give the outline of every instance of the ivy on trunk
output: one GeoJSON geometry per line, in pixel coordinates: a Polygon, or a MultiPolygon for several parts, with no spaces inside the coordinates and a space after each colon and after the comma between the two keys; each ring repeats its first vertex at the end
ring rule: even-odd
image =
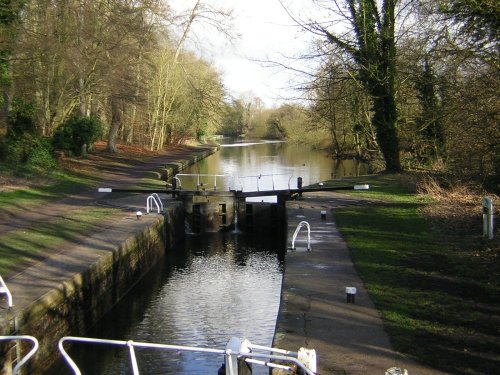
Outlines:
{"type": "Polygon", "coordinates": [[[397,109],[395,95],[396,61],[395,30],[395,8],[397,0],[383,0],[380,11],[375,0],[345,0],[348,10],[346,14],[354,32],[354,39],[348,39],[331,32],[319,24],[315,24],[315,29],[327,37],[328,41],[339,48],[353,58],[358,70],[358,79],[370,95],[373,102],[373,113],[372,122],[377,134],[377,140],[386,163],[386,170],[391,171],[399,171],[401,167],[399,153],[400,148],[397,127],[397,109]]]}

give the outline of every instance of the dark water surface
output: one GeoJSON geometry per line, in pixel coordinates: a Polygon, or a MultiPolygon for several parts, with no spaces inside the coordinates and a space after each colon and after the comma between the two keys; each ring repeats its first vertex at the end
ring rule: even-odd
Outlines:
{"type": "MultiPolygon", "coordinates": [[[[284,239],[267,239],[262,243],[240,233],[227,233],[187,236],[185,243],[170,253],[163,262],[145,277],[122,302],[107,315],[87,336],[92,337],[178,345],[217,348],[223,349],[231,337],[244,337],[256,344],[271,346],[279,304],[282,276],[282,258],[285,246],[284,239]]],[[[146,374],[215,374],[223,361],[222,357],[216,355],[146,349],[136,349],[140,372],[146,374]]],[[[101,345],[77,344],[71,353],[83,374],[131,374],[129,356],[126,348],[106,349],[101,345]]],[[[70,374],[63,364],[49,373],[53,374],[70,374]]],[[[268,374],[263,368],[255,374],[268,374]]]]}

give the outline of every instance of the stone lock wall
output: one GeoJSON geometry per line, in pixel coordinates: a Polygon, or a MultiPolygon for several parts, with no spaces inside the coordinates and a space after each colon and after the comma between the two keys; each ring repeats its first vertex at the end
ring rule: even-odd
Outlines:
{"type": "MultiPolygon", "coordinates": [[[[59,287],[46,294],[22,311],[16,313],[16,331],[13,323],[8,327],[2,327],[2,335],[32,335],[38,339],[40,346],[35,356],[22,369],[22,374],[36,374],[47,370],[59,357],[57,346],[59,338],[70,335],[82,336],[106,313],[147,273],[184,234],[184,211],[180,203],[139,233],[132,234],[113,251],[109,251],[85,271],[76,273],[73,277],[61,283],[59,287]]],[[[4,359],[3,369],[0,369],[0,375],[11,375],[12,363],[18,350],[10,343],[0,346],[0,357],[4,359]]],[[[23,353],[29,349],[23,345],[23,353]]]]}

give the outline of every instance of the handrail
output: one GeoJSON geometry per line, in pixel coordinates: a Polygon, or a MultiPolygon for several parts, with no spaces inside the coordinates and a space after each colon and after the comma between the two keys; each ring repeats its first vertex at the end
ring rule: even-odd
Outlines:
{"type": "MultiPolygon", "coordinates": [[[[272,179],[272,188],[273,192],[275,190],[274,181],[274,176],[285,175],[290,175],[290,177],[288,183],[288,188],[290,188],[290,180],[292,179],[293,175],[294,174],[284,173],[274,173],[270,174],[266,174],[252,175],[243,176],[239,177],[240,180],[246,178],[256,178],[257,187],[257,191],[260,191],[259,186],[259,180],[263,177],[271,177],[272,179]]],[[[242,185],[241,182],[240,185],[242,185]]]]}
{"type": "Polygon", "coordinates": [[[310,226],[308,222],[306,221],[301,221],[297,226],[292,238],[292,250],[296,249],[295,248],[294,243],[297,236],[300,230],[303,226],[306,226],[307,228],[307,241],[308,239],[307,245],[307,249],[308,251],[311,250],[310,241],[310,226]]]}
{"type": "Polygon", "coordinates": [[[214,190],[217,190],[217,178],[220,177],[231,177],[230,175],[222,174],[204,174],[198,173],[200,174],[176,174],[175,178],[180,182],[180,179],[176,176],[187,177],[196,177],[197,189],[203,185],[200,180],[200,177],[214,177],[214,190]]]}
{"type": "Polygon", "coordinates": [[[177,176],[177,175],[173,176],[172,179],[175,179],[177,181],[178,181],[179,186],[178,187],[180,190],[182,187],[181,181],[177,176]]]}
{"type": "Polygon", "coordinates": [[[7,299],[8,307],[11,308],[13,307],[13,300],[12,295],[9,289],[1,276],[0,277],[0,293],[3,293],[7,295],[7,299]]]}
{"type": "MultiPolygon", "coordinates": [[[[160,212],[160,207],[153,193],[152,195],[148,196],[147,201],[147,213],[151,212],[150,211],[150,201],[154,201],[155,205],[156,203],[157,211],[158,215],[160,212]]],[[[152,208],[152,203],[151,205],[151,210],[152,208]]],[[[163,209],[163,204],[162,206],[162,211],[163,209]]],[[[156,192],[155,194],[157,195],[156,192]]]]}
{"type": "Polygon", "coordinates": [[[158,194],[159,193],[153,193],[152,196],[156,197],[159,203],[160,203],[161,210],[163,213],[164,208],[163,204],[158,194]]]}
{"type": "MultiPolygon", "coordinates": [[[[214,349],[210,348],[186,346],[162,344],[118,340],[102,339],[81,337],[67,336],[59,340],[58,347],[63,357],[75,375],[81,375],[79,368],[63,347],[65,342],[73,342],[124,346],[128,347],[133,371],[133,375],[139,375],[139,371],[134,348],[141,348],[158,349],[207,353],[225,356],[228,363],[233,363],[230,359],[239,358],[244,358],[249,362],[270,367],[280,368],[288,370],[293,368],[282,364],[278,364],[268,361],[282,361],[294,364],[308,375],[316,375],[304,363],[297,358],[290,356],[297,353],[291,352],[281,349],[271,348],[249,344],[249,348],[279,353],[280,355],[257,353],[239,350],[233,350],[228,347],[225,349],[214,349]]],[[[229,375],[237,375],[237,370],[231,365],[226,369],[229,375]]]]}
{"type": "Polygon", "coordinates": [[[0,340],[25,340],[30,341],[34,344],[33,345],[32,349],[18,362],[12,371],[12,375],[17,375],[20,368],[35,354],[38,349],[39,345],[38,341],[35,337],[26,335],[21,335],[19,336],[0,336],[0,340]]]}

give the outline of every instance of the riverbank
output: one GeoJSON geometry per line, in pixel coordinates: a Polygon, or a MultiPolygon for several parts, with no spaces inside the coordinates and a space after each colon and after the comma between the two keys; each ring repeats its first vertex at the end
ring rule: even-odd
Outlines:
{"type": "Polygon", "coordinates": [[[299,222],[306,221],[311,227],[311,251],[307,251],[306,231],[304,227],[295,246],[296,250],[289,249],[285,258],[285,268],[282,292],[282,301],[278,318],[274,346],[295,350],[301,347],[315,349],[318,357],[318,374],[384,374],[386,370],[392,367],[400,367],[408,370],[409,374],[436,375],[444,373],[430,367],[421,365],[402,354],[395,351],[385,330],[382,320],[352,262],[350,251],[337,228],[331,211],[341,205],[350,206],[354,204],[361,209],[373,203],[371,200],[349,199],[345,196],[329,192],[305,194],[302,200],[287,202],[288,232],[288,245],[299,222]],[[356,287],[354,303],[347,303],[346,287],[356,287]]]}
{"type": "MultiPolygon", "coordinates": [[[[7,310],[4,300],[0,314],[0,335],[22,334],[35,335],[41,343],[36,360],[30,363],[37,373],[52,363],[58,338],[70,334],[82,334],[107,311],[144,275],[184,232],[184,219],[177,217],[185,214],[180,204],[172,201],[162,215],[145,215],[138,221],[135,214],[137,210],[144,210],[147,196],[99,195],[94,187],[76,194],[47,196],[45,200],[35,199],[23,205],[21,198],[3,206],[0,219],[1,263],[4,278],[12,294],[14,307],[7,310]]],[[[184,147],[164,155],[121,163],[103,163],[102,157],[93,161],[99,170],[99,178],[94,177],[96,185],[112,187],[149,187],[164,183],[156,177],[193,163],[218,150],[215,146],[184,147]]],[[[17,355],[15,348],[6,350],[1,373],[9,374],[11,364],[17,355]]],[[[19,197],[19,191],[12,191],[1,196],[19,197]]]]}
{"type": "MultiPolygon", "coordinates": [[[[29,187],[19,179],[11,179],[9,184],[10,188],[0,193],[0,238],[2,242],[0,249],[0,275],[6,278],[66,247],[78,242],[89,234],[113,224],[115,220],[113,216],[124,214],[119,205],[110,206],[103,203],[104,194],[96,192],[98,187],[133,188],[148,188],[161,189],[166,187],[166,180],[180,170],[217,151],[218,145],[182,146],[168,149],[160,153],[154,153],[129,147],[121,146],[118,154],[106,153],[104,144],[98,144],[94,153],[87,158],[68,158],[61,161],[62,171],[66,170],[72,172],[59,179],[36,177],[29,187]]],[[[145,200],[138,208],[145,205],[145,200]]],[[[120,197],[114,193],[113,197],[120,197]]]]}
{"type": "MultiPolygon", "coordinates": [[[[402,175],[383,174],[363,177],[362,181],[370,184],[370,191],[351,193],[349,204],[338,204],[331,211],[342,235],[348,245],[354,265],[383,319],[384,327],[396,350],[431,366],[453,374],[483,374],[495,372],[500,362],[500,333],[491,327],[500,326],[500,307],[498,297],[500,293],[500,242],[498,225],[494,241],[482,237],[482,198],[489,193],[468,189],[464,186],[451,186],[438,193],[429,194],[429,176],[407,173],[402,175]],[[372,202],[366,206],[357,202],[361,196],[372,202]]],[[[361,179],[353,178],[339,181],[327,181],[324,185],[359,183],[361,179]]],[[[498,219],[498,197],[492,196],[496,208],[495,215],[498,219]]]]}

